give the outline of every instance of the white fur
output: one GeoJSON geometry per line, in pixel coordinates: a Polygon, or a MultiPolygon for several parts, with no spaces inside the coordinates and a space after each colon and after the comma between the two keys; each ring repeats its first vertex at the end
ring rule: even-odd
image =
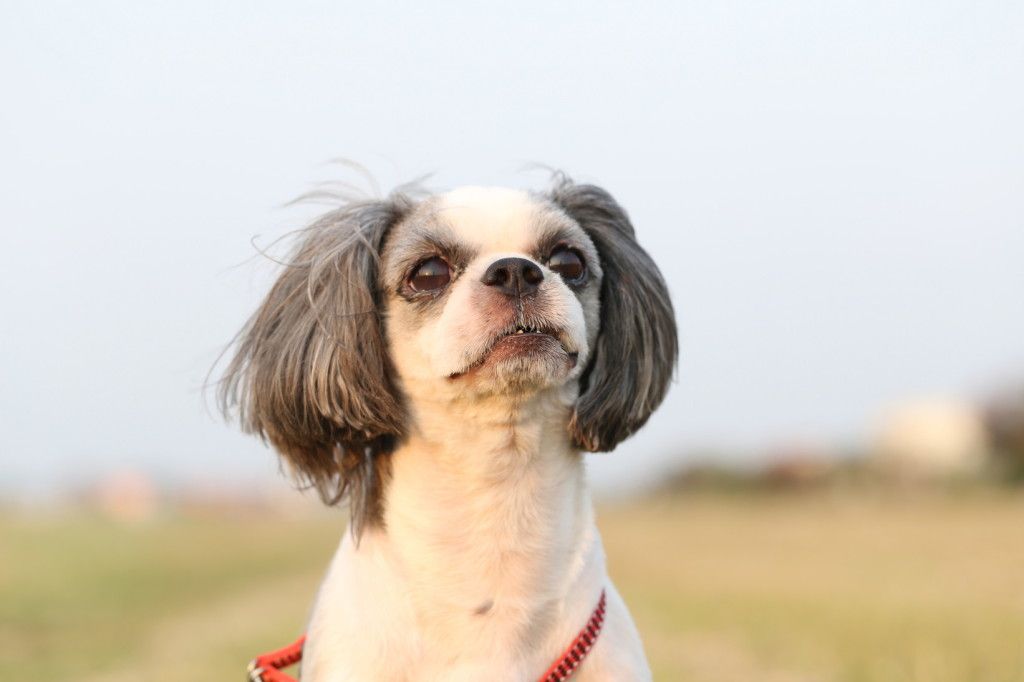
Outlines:
{"type": "MultiPolygon", "coordinates": [[[[472,188],[445,195],[438,212],[461,239],[474,247],[478,255],[454,283],[440,313],[414,330],[397,297],[388,302],[390,351],[413,415],[410,434],[391,456],[391,475],[384,494],[384,524],[367,528],[357,544],[347,532],[334,558],[313,609],[302,670],[303,682],[535,680],[566,648],[589,619],[603,588],[609,598],[604,630],[574,681],[647,680],[651,677],[638,634],[626,608],[606,574],[604,554],[587,489],[582,455],[572,447],[565,427],[578,391],[577,379],[597,332],[597,292],[579,298],[549,269],[538,296],[546,296],[552,323],[565,329],[567,344],[580,354],[579,363],[528,394],[511,397],[499,391],[470,391],[448,376],[482,354],[489,322],[473,305],[479,296],[488,295],[479,279],[488,264],[505,255],[528,257],[537,205],[525,192],[472,188]]],[[[488,376],[465,380],[488,384],[488,376]]],[[[600,278],[600,265],[594,262],[593,275],[600,278]]]]}
{"type": "MultiPolygon", "coordinates": [[[[393,358],[401,364],[398,369],[404,380],[443,377],[464,369],[484,351],[486,318],[480,315],[472,299],[475,291],[480,289],[479,278],[491,263],[506,256],[525,256],[532,239],[538,205],[525,192],[501,188],[465,187],[443,195],[436,213],[461,241],[479,251],[479,255],[452,285],[449,299],[440,316],[414,337],[396,337],[392,342],[395,346],[393,358]]],[[[566,329],[573,350],[581,354],[570,378],[576,378],[585,366],[589,353],[586,322],[582,306],[559,277],[539,263],[546,276],[540,293],[554,303],[550,322],[566,329]]],[[[595,262],[596,276],[600,277],[600,264],[595,262]]],[[[581,231],[580,238],[589,241],[581,231]]],[[[596,322],[591,327],[596,332],[596,322]]]]}

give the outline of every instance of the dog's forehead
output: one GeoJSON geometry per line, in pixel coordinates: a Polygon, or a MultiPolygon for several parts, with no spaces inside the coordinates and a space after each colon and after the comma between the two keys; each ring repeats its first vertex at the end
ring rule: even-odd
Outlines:
{"type": "Polygon", "coordinates": [[[527,251],[536,240],[544,223],[556,218],[549,207],[525,191],[507,188],[470,186],[454,190],[438,196],[437,217],[453,231],[459,240],[480,250],[520,252],[527,251]]]}

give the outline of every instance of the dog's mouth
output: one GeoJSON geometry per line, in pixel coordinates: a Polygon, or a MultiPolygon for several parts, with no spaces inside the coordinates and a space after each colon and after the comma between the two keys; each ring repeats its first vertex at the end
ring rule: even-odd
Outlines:
{"type": "Polygon", "coordinates": [[[498,337],[499,341],[510,336],[535,335],[549,336],[559,341],[557,332],[553,330],[546,328],[520,325],[516,325],[513,330],[505,332],[498,337]]]}
{"type": "Polygon", "coordinates": [[[571,341],[567,334],[558,329],[545,326],[535,326],[527,324],[515,324],[504,330],[496,336],[490,347],[483,355],[484,359],[500,347],[510,344],[523,349],[542,348],[545,344],[550,346],[552,341],[570,358],[570,366],[574,366],[578,358],[578,352],[573,349],[571,341]]]}
{"type": "Polygon", "coordinates": [[[566,357],[570,368],[576,367],[579,354],[567,333],[562,330],[547,326],[538,326],[521,323],[515,323],[495,334],[491,342],[477,360],[464,369],[449,375],[450,380],[467,374],[483,365],[490,359],[496,356],[504,357],[534,353],[561,353],[566,357]]]}

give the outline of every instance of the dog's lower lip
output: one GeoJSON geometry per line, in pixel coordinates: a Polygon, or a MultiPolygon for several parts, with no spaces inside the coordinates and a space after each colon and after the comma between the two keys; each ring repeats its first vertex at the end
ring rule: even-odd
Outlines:
{"type": "MultiPolygon", "coordinates": [[[[494,345],[496,345],[505,339],[521,337],[550,337],[559,343],[568,356],[570,367],[575,367],[578,362],[579,351],[570,351],[564,338],[557,332],[547,330],[517,326],[513,330],[505,332],[494,340],[494,345]]],[[[451,380],[457,379],[465,375],[483,363],[493,346],[471,365],[461,370],[449,374],[447,378],[451,380]]]]}

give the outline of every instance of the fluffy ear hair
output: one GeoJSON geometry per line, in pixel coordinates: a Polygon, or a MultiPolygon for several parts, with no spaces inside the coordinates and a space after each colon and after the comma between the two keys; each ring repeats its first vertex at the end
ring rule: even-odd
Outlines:
{"type": "Polygon", "coordinates": [[[592,358],[581,380],[580,395],[569,427],[576,446],[588,451],[609,451],[641,427],[664,398],[677,358],[677,336],[674,314],[666,284],[653,260],[636,241],[634,229],[626,213],[606,191],[593,185],[577,185],[564,176],[558,176],[549,195],[551,200],[580,224],[597,247],[604,275],[600,296],[601,326],[592,358]]]}
{"type": "Polygon", "coordinates": [[[379,253],[388,229],[412,207],[411,199],[397,193],[386,200],[352,203],[324,215],[299,234],[298,243],[263,303],[235,339],[234,353],[219,388],[220,407],[228,415],[236,411],[244,429],[272,443],[301,481],[316,488],[326,503],[335,504],[348,495],[352,508],[352,523],[357,530],[379,518],[381,481],[387,472],[387,454],[403,433],[406,414],[386,348],[378,283],[379,253]]]}

